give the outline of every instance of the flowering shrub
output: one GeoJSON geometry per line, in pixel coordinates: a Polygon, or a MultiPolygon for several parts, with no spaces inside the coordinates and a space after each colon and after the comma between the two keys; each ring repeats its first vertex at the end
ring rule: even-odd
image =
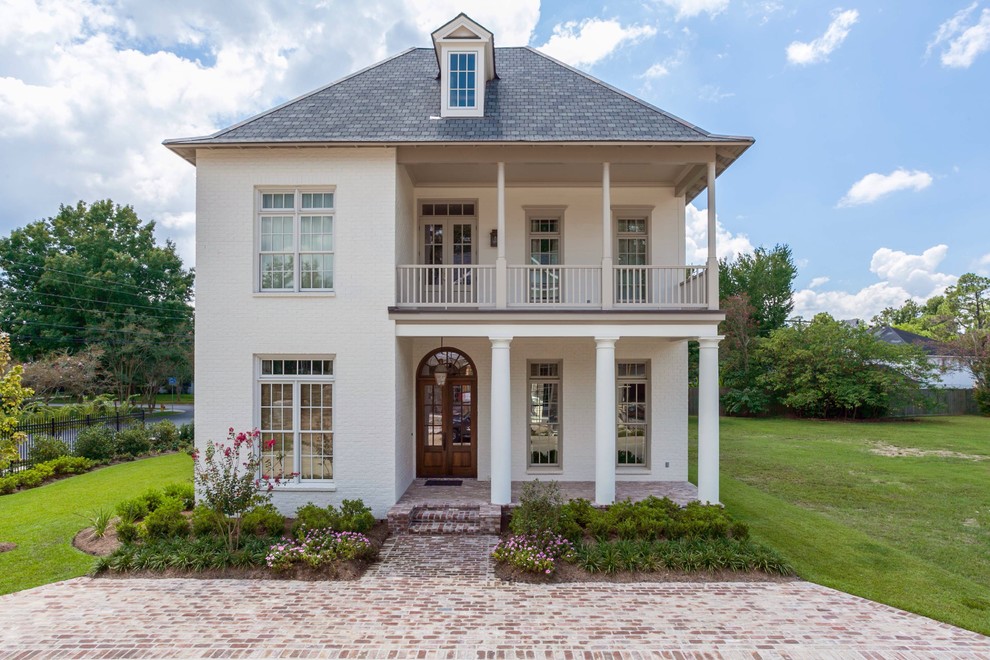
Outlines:
{"type": "Polygon", "coordinates": [[[540,534],[515,535],[503,540],[498,544],[493,552],[494,559],[500,563],[506,563],[526,571],[536,573],[551,574],[556,570],[559,560],[567,561],[573,558],[574,552],[572,544],[562,536],[544,533],[540,534]]]}
{"type": "MultiPolygon", "coordinates": [[[[226,541],[228,551],[233,552],[239,545],[242,516],[252,508],[270,502],[272,489],[282,483],[282,478],[265,475],[259,479],[262,449],[261,433],[258,429],[248,432],[236,433],[231,426],[227,439],[229,444],[219,443],[208,443],[204,457],[197,451],[192,453],[195,461],[195,482],[203,504],[215,513],[217,522],[226,541]]],[[[296,474],[283,475],[285,479],[292,479],[296,474]]]]}
{"type": "Polygon", "coordinates": [[[266,565],[274,570],[289,570],[295,563],[302,562],[314,569],[340,561],[346,561],[356,559],[372,559],[375,555],[376,551],[369,538],[362,534],[353,532],[337,532],[327,529],[308,530],[304,537],[298,540],[286,538],[272,545],[266,558],[266,565]]]}

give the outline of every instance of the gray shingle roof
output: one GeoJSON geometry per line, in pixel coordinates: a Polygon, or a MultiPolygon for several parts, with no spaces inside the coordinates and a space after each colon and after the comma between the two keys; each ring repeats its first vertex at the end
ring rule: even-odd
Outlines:
{"type": "Polygon", "coordinates": [[[412,49],[330,85],[207,137],[167,140],[166,145],[328,142],[360,143],[459,142],[748,142],[752,139],[713,135],[527,47],[496,49],[496,62],[499,78],[487,83],[484,118],[440,118],[440,95],[437,63],[434,49],[412,49]]]}

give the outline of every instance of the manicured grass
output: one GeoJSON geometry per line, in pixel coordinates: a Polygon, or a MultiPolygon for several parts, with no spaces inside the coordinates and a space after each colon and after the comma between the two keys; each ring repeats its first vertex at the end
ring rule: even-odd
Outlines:
{"type": "Polygon", "coordinates": [[[156,395],[156,404],[171,404],[175,403],[190,404],[194,404],[194,395],[190,394],[179,394],[177,399],[175,394],[171,393],[161,394],[156,395]]]}
{"type": "MultiPolygon", "coordinates": [[[[990,461],[956,456],[882,456],[871,451],[877,444],[990,458],[990,419],[964,415],[911,421],[868,423],[723,418],[721,428],[721,499],[732,514],[750,525],[753,535],[781,552],[805,579],[990,635],[990,461]]],[[[696,424],[691,420],[691,479],[696,480],[696,424]]]]}
{"type": "Polygon", "coordinates": [[[119,501],[139,495],[151,488],[158,488],[170,483],[192,480],[192,459],[185,453],[162,456],[116,465],[58,481],[36,488],[0,497],[0,542],[13,542],[18,546],[14,551],[0,553],[0,594],[7,593],[83,575],[94,565],[94,558],[75,549],[71,544],[76,533],[90,524],[82,517],[102,507],[114,507],[119,501]]]}

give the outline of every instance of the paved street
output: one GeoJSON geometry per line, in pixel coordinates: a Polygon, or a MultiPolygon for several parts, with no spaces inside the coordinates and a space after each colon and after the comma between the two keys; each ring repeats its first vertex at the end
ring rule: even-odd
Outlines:
{"type": "Polygon", "coordinates": [[[601,656],[615,652],[634,657],[817,658],[861,657],[920,658],[990,658],[990,638],[805,582],[759,583],[668,583],[528,585],[500,583],[493,577],[487,557],[495,538],[405,537],[389,539],[382,564],[355,583],[172,579],[78,579],[0,597],[0,657],[296,657],[548,657],[560,655],[601,656]],[[453,559],[456,571],[443,568],[453,559]]]}

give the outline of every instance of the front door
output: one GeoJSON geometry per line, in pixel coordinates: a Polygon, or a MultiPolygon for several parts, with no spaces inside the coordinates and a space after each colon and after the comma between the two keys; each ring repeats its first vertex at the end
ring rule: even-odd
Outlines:
{"type": "Polygon", "coordinates": [[[455,349],[442,348],[428,354],[421,363],[417,379],[417,477],[477,477],[476,403],[477,377],[471,360],[455,349]],[[442,371],[442,377],[437,377],[437,371],[442,371]]]}

